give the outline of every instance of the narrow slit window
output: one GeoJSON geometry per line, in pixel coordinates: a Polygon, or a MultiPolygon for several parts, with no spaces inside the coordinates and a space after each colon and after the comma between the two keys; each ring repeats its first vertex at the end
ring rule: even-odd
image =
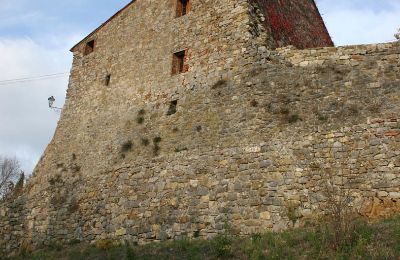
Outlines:
{"type": "Polygon", "coordinates": [[[105,79],[105,85],[108,86],[110,85],[111,78],[111,74],[108,74],[105,79]]]}
{"type": "Polygon", "coordinates": [[[176,17],[180,17],[186,15],[190,10],[191,3],[190,0],[177,0],[176,17]]]}
{"type": "Polygon", "coordinates": [[[173,56],[172,73],[173,75],[185,72],[187,70],[185,67],[185,65],[186,51],[179,51],[181,52],[174,53],[173,56]]]}
{"type": "Polygon", "coordinates": [[[93,52],[95,47],[95,40],[92,40],[86,43],[85,52],[84,54],[87,55],[93,52]]]}

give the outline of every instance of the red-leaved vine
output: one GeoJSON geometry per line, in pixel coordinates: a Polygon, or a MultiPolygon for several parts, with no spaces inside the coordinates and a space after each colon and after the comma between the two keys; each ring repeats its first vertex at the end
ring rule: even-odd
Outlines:
{"type": "Polygon", "coordinates": [[[267,28],[270,27],[270,32],[274,40],[276,47],[280,47],[289,45],[293,45],[300,49],[327,46],[333,46],[333,43],[314,1],[315,0],[255,0],[262,10],[266,19],[266,24],[267,28]]]}

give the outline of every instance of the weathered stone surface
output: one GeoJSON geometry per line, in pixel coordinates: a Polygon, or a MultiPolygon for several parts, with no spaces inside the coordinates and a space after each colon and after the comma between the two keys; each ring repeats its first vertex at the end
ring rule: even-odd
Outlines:
{"type": "Polygon", "coordinates": [[[107,239],[136,241],[140,243],[163,239],[172,239],[197,232],[205,238],[222,232],[228,222],[238,234],[248,234],[268,229],[281,230],[289,226],[290,221],[286,213],[289,205],[300,205],[298,211],[309,217],[323,209],[322,205],[326,200],[324,186],[328,181],[351,194],[355,207],[368,216],[375,217],[399,211],[400,173],[400,128],[400,44],[396,43],[297,50],[291,47],[272,50],[269,32],[262,20],[262,12],[246,0],[193,1],[192,11],[185,16],[176,18],[172,1],[144,1],[137,1],[88,39],[96,39],[97,45],[92,53],[83,56],[84,42],[75,48],[67,99],[55,136],[47,148],[24,192],[17,200],[4,202],[0,208],[0,252],[14,252],[24,243],[34,247],[56,240],[67,242],[76,239],[91,242],[107,239]],[[186,73],[171,75],[172,53],[188,49],[186,73]],[[109,73],[112,77],[108,86],[103,82],[109,73]],[[249,32],[250,28],[259,28],[256,34],[249,32]]]}

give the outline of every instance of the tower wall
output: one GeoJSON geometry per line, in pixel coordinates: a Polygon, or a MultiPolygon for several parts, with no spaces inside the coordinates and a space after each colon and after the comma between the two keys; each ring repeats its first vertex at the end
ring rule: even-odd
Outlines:
{"type": "Polygon", "coordinates": [[[332,47],[333,43],[320,14],[314,0],[253,0],[261,10],[265,19],[264,24],[271,36],[272,46],[279,47],[290,45],[292,45],[300,49],[322,47],[332,47]]]}

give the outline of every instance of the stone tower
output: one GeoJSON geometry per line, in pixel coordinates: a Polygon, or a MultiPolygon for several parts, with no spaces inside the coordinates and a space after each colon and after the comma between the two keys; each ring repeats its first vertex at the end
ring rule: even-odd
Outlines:
{"type": "Polygon", "coordinates": [[[286,205],[297,205],[299,217],[297,224],[321,210],[320,205],[325,201],[321,189],[327,170],[355,182],[354,187],[343,183],[337,185],[351,190],[355,204],[366,214],[378,195],[384,201],[400,197],[399,156],[399,121],[399,48],[398,44],[386,44],[335,48],[313,0],[142,0],[133,1],[71,49],[74,55],[66,102],[55,135],[38,164],[24,194],[15,202],[9,202],[0,213],[0,248],[5,252],[15,251],[22,244],[36,246],[53,240],[68,241],[76,239],[92,242],[100,239],[132,240],[142,242],[197,235],[206,238],[224,231],[224,223],[229,222],[236,233],[241,234],[284,229],[291,223],[285,213],[286,205]]]}

